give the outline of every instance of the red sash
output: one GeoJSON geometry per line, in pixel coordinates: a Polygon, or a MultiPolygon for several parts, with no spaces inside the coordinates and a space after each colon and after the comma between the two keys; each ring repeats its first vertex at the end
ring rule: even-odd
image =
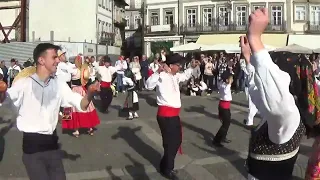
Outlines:
{"type": "Polygon", "coordinates": [[[111,82],[107,82],[101,81],[100,83],[100,87],[106,88],[110,88],[111,86],[111,82]]]}

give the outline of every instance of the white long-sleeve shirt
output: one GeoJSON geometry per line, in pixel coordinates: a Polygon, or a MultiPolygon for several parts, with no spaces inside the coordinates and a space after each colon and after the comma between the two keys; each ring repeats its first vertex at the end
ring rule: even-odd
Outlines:
{"type": "Polygon", "coordinates": [[[149,65],[149,70],[150,68],[153,72],[154,74],[159,68],[159,64],[157,64],[153,62],[149,65]]]}
{"type": "Polygon", "coordinates": [[[112,76],[118,69],[117,67],[109,66],[110,67],[102,66],[98,66],[97,69],[97,73],[100,77],[100,80],[104,82],[111,82],[112,80],[112,76]]]}
{"type": "Polygon", "coordinates": [[[294,134],[300,123],[300,115],[293,96],[289,91],[290,77],[287,73],[279,69],[279,68],[272,60],[267,50],[261,50],[251,56],[251,64],[247,65],[247,71],[252,73],[253,67],[255,70],[254,76],[248,78],[254,78],[254,80],[250,79],[249,82],[249,91],[252,101],[256,106],[260,113],[263,119],[267,121],[268,125],[268,133],[270,140],[274,143],[278,144],[282,144],[287,142],[291,139],[294,134]]]}
{"type": "Polygon", "coordinates": [[[71,80],[72,73],[73,75],[77,69],[74,64],[72,64],[68,62],[60,62],[57,67],[57,70],[56,75],[59,81],[60,80],[64,82],[70,82],[71,80]]]}
{"type": "Polygon", "coordinates": [[[4,102],[0,104],[0,108],[6,108],[17,114],[17,128],[23,132],[45,134],[53,134],[53,132],[56,128],[58,120],[58,115],[61,104],[70,104],[75,107],[82,112],[81,107],[81,101],[83,97],[80,94],[72,92],[72,91],[67,84],[55,78],[50,80],[46,83],[40,80],[36,73],[31,76],[26,78],[20,79],[14,83],[12,87],[8,89],[6,98],[4,102]]]}
{"type": "Polygon", "coordinates": [[[220,84],[219,88],[220,100],[227,101],[232,101],[232,97],[231,84],[228,84],[224,82],[220,84]]]}
{"type": "Polygon", "coordinates": [[[176,108],[180,108],[181,106],[180,92],[179,83],[187,80],[191,78],[193,70],[194,69],[190,68],[181,73],[177,73],[176,75],[169,74],[171,73],[161,72],[160,74],[156,72],[149,77],[146,82],[145,88],[149,90],[153,90],[156,86],[157,98],[157,104],[160,106],[166,106],[176,108]]]}
{"type": "Polygon", "coordinates": [[[127,62],[124,60],[117,60],[115,64],[116,67],[119,67],[119,70],[116,72],[119,74],[124,74],[124,69],[125,71],[128,67],[127,62]]]}

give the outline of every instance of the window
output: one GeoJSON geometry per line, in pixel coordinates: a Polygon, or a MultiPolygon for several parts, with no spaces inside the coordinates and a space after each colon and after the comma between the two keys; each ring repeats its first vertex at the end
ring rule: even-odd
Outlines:
{"type": "Polygon", "coordinates": [[[139,28],[139,27],[141,23],[141,19],[140,15],[135,15],[134,18],[134,27],[135,29],[139,28]]]}
{"type": "Polygon", "coordinates": [[[101,8],[102,4],[102,0],[99,0],[98,4],[101,8]]]}
{"type": "Polygon", "coordinates": [[[298,21],[302,21],[306,20],[306,6],[302,5],[297,5],[293,8],[295,8],[295,16],[294,20],[298,21]]]}
{"type": "Polygon", "coordinates": [[[247,7],[245,6],[237,6],[236,9],[236,25],[239,26],[245,26],[247,23],[247,7]]]}
{"type": "Polygon", "coordinates": [[[125,16],[126,24],[126,25],[125,29],[129,29],[130,27],[130,16],[125,16]]]}
{"type": "Polygon", "coordinates": [[[187,26],[190,27],[195,27],[196,25],[196,16],[197,18],[196,14],[197,16],[196,11],[196,9],[187,9],[187,26]]]}
{"type": "Polygon", "coordinates": [[[260,8],[264,8],[266,6],[262,5],[253,5],[252,8],[254,10],[256,10],[260,8]]]}
{"type": "Polygon", "coordinates": [[[135,0],[135,7],[136,9],[140,9],[141,7],[141,0],[135,0]]]}
{"type": "Polygon", "coordinates": [[[173,10],[165,10],[164,12],[165,20],[164,24],[174,24],[174,14],[173,10]]]}
{"type": "Polygon", "coordinates": [[[275,25],[277,26],[282,25],[282,18],[283,20],[282,13],[282,6],[278,5],[272,5],[271,8],[271,25],[275,25]]]}
{"type": "Polygon", "coordinates": [[[320,6],[310,6],[310,25],[320,25],[320,6]]]}
{"type": "Polygon", "coordinates": [[[203,15],[202,20],[203,26],[212,26],[213,24],[213,8],[203,8],[203,15]]]}
{"type": "Polygon", "coordinates": [[[153,25],[159,25],[159,13],[157,12],[151,12],[151,16],[150,17],[151,21],[150,24],[153,25]]]}
{"type": "Polygon", "coordinates": [[[228,26],[229,24],[229,13],[226,7],[220,7],[218,8],[219,18],[219,25],[224,26],[228,26]]]}

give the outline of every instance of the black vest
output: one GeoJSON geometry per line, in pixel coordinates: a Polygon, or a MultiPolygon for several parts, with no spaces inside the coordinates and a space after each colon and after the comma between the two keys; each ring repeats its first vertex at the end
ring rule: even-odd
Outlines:
{"type": "Polygon", "coordinates": [[[261,155],[279,155],[286,154],[290,153],[294,151],[300,146],[300,142],[302,138],[305,133],[305,127],[302,122],[301,120],[300,123],[296,131],[292,137],[288,142],[281,144],[276,144],[272,142],[269,138],[268,133],[268,125],[266,121],[257,131],[253,130],[252,129],[251,136],[249,147],[249,154],[254,153],[252,154],[261,155]]]}

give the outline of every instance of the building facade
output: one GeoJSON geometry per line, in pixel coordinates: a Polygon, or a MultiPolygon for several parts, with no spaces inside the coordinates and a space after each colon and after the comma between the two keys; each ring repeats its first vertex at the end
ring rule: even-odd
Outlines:
{"type": "Polygon", "coordinates": [[[290,17],[291,33],[296,34],[319,34],[320,36],[320,0],[295,0],[290,8],[293,10],[291,11],[290,12],[290,17]]]}
{"type": "Polygon", "coordinates": [[[269,9],[270,23],[265,32],[267,34],[272,34],[319,33],[320,13],[320,9],[319,0],[312,0],[318,2],[314,2],[303,0],[276,0],[258,1],[254,0],[242,1],[218,1],[206,0],[202,1],[192,0],[161,0],[155,1],[147,0],[146,7],[146,33],[144,37],[146,52],[149,55],[154,52],[156,46],[165,46],[162,44],[167,44],[167,47],[174,46],[191,42],[196,42],[201,35],[212,34],[222,37],[228,37],[223,34],[243,34],[247,31],[248,19],[251,12],[256,9],[262,7],[266,7],[269,9]]]}
{"type": "Polygon", "coordinates": [[[123,34],[121,34],[122,25],[124,24],[124,8],[126,4],[124,0],[70,0],[66,1],[62,0],[57,0],[53,1],[47,0],[31,0],[29,6],[29,41],[52,41],[75,42],[83,42],[120,47],[122,46],[123,34]],[[78,6],[75,8],[75,3],[78,6]],[[51,7],[49,8],[43,8],[45,7],[51,7]]]}
{"type": "Polygon", "coordinates": [[[142,26],[142,19],[141,15],[143,15],[143,7],[144,1],[142,0],[126,0],[126,1],[129,6],[126,7],[125,17],[126,23],[125,32],[126,52],[125,56],[131,57],[136,55],[140,56],[142,52],[142,48],[143,40],[142,35],[143,37],[142,26]]]}

